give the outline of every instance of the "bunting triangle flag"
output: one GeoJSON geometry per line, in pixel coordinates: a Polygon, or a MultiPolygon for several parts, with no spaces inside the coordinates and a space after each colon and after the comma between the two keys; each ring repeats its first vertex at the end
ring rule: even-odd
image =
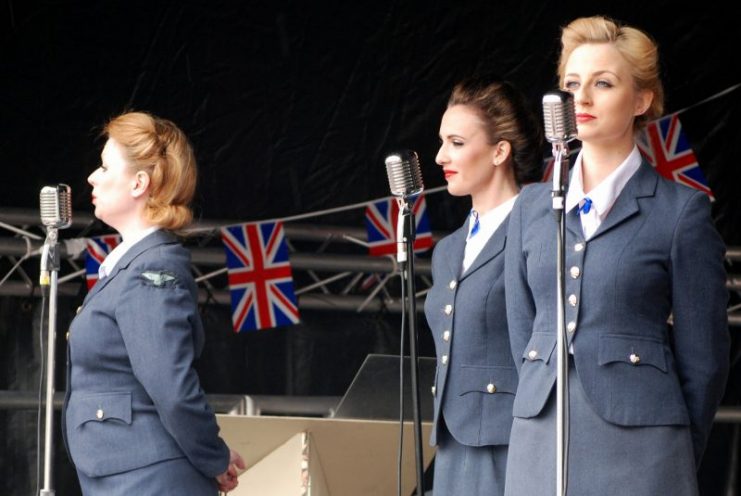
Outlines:
{"type": "Polygon", "coordinates": [[[300,322],[297,300],[294,292],[291,266],[282,222],[267,222],[263,223],[249,223],[221,228],[221,234],[226,253],[229,285],[231,298],[233,328],[235,332],[250,331],[277,327],[294,324],[300,322]]]}
{"type": "Polygon", "coordinates": [[[639,149],[648,162],[656,168],[657,172],[668,179],[704,192],[714,201],[714,197],[702,170],[679,121],[678,114],[674,113],[649,123],[639,135],[637,142],[639,149]]]}
{"type": "MultiPolygon", "coordinates": [[[[366,207],[365,216],[369,252],[371,256],[391,255],[397,253],[397,224],[399,213],[399,207],[395,198],[386,198],[373,203],[366,207]]],[[[414,244],[414,252],[422,252],[432,247],[433,240],[426,208],[426,200],[424,195],[419,195],[412,205],[412,212],[415,217],[416,234],[414,244]]]]}

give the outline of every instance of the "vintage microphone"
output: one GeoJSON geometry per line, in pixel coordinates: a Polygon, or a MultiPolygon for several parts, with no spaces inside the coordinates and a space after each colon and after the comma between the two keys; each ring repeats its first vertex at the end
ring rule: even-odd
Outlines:
{"type": "Polygon", "coordinates": [[[52,489],[53,407],[54,383],[56,327],[57,280],[60,262],[59,253],[57,249],[58,237],[58,230],[70,227],[72,219],[71,198],[71,188],[65,184],[60,184],[56,186],[44,186],[40,192],[40,215],[42,223],[46,228],[47,234],[41,254],[40,285],[44,295],[48,294],[49,307],[48,320],[48,334],[46,370],[45,437],[44,450],[44,482],[39,494],[43,496],[52,496],[56,492],[52,489]]]}
{"type": "Polygon", "coordinates": [[[408,324],[409,336],[413,420],[414,428],[417,496],[422,496],[423,492],[424,469],[422,443],[419,382],[418,384],[419,370],[417,347],[418,331],[417,326],[416,297],[414,263],[414,244],[416,233],[416,223],[412,208],[414,200],[424,189],[417,152],[405,150],[388,155],[385,161],[391,194],[396,197],[399,208],[399,214],[397,222],[397,260],[400,264],[402,277],[406,286],[406,301],[405,310],[408,324]]]}
{"type": "Polygon", "coordinates": [[[569,422],[568,393],[569,389],[568,378],[568,342],[565,330],[565,223],[564,207],[565,198],[568,187],[568,143],[576,138],[577,130],[573,94],[560,90],[555,90],[545,94],[543,98],[543,109],[545,133],[546,140],[552,143],[552,151],[554,158],[553,175],[552,205],[558,222],[557,241],[557,415],[556,466],[556,496],[565,496],[567,492],[568,472],[568,450],[569,422]]]}

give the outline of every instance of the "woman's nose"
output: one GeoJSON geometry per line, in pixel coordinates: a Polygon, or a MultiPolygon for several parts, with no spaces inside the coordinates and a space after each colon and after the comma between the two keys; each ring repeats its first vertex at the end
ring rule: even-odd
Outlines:
{"type": "Polygon", "coordinates": [[[437,153],[435,158],[435,162],[439,165],[444,165],[444,162],[447,161],[447,155],[445,152],[445,146],[446,145],[442,144],[439,149],[437,153]]]}
{"type": "Polygon", "coordinates": [[[587,87],[581,86],[573,92],[574,99],[575,103],[585,104],[590,102],[590,97],[587,87]]]}

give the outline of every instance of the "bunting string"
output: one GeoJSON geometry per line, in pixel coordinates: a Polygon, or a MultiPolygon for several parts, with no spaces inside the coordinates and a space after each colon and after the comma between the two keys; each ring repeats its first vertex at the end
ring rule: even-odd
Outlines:
{"type": "MultiPolygon", "coordinates": [[[[382,256],[393,255],[398,249],[398,228],[399,208],[394,195],[377,199],[285,217],[241,222],[224,226],[202,225],[189,228],[190,233],[220,233],[226,254],[226,267],[207,274],[198,274],[198,282],[204,282],[217,275],[226,273],[231,296],[233,328],[235,332],[251,331],[294,324],[300,321],[297,296],[318,287],[349,276],[351,272],[344,272],[294,291],[288,248],[283,228],[284,223],[323,216],[361,208],[365,208],[365,219],[368,237],[366,244],[370,255],[382,256]]],[[[712,195],[688,140],[684,135],[678,115],[691,109],[722,97],[741,87],[741,82],[694,104],[650,122],[643,133],[637,137],[637,144],[645,158],[661,174],[670,179],[706,192],[712,200],[712,195]]],[[[431,231],[426,212],[426,195],[446,190],[448,186],[442,185],[425,191],[413,204],[416,226],[415,252],[430,249],[433,243],[431,231]]],[[[94,284],[97,275],[94,270],[118,241],[114,235],[88,241],[88,284],[94,284]]],[[[390,274],[386,274],[363,303],[363,307],[382,289],[390,274]]],[[[546,176],[550,169],[546,160],[546,176]]]]}

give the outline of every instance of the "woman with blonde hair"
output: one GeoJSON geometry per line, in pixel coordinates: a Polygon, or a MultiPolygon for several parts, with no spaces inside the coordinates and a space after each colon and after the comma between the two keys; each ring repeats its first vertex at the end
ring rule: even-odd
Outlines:
{"type": "Polygon", "coordinates": [[[238,470],[246,468],[240,455],[229,449],[218,435],[219,429],[199,383],[193,364],[204,346],[204,332],[197,306],[197,288],[190,271],[190,254],[170,232],[184,228],[191,220],[190,202],[195,190],[197,174],[193,151],[184,133],[172,122],[143,112],[128,112],[113,119],[103,128],[107,139],[101,155],[101,164],[89,177],[95,216],[120,233],[123,241],[106,258],[100,268],[100,278],[85,299],[70,327],[67,391],[63,411],[62,432],[84,494],[107,496],[141,494],[217,495],[217,491],[228,491],[236,487],[238,470]]]}
{"type": "MultiPolygon", "coordinates": [[[[561,87],[574,95],[578,135],[583,145],[574,165],[565,202],[565,326],[568,337],[569,383],[568,465],[567,492],[574,495],[698,495],[697,471],[716,410],[724,392],[729,360],[729,336],[727,331],[724,244],[713,224],[707,195],[662,178],[640,155],[633,136],[646,122],[661,115],[663,104],[656,43],[645,33],[603,17],[577,18],[563,29],[559,78],[561,87]]],[[[549,185],[542,184],[524,188],[512,212],[509,228],[505,270],[507,310],[512,351],[519,373],[507,473],[507,496],[538,496],[556,493],[556,355],[556,225],[549,185]]]]}

